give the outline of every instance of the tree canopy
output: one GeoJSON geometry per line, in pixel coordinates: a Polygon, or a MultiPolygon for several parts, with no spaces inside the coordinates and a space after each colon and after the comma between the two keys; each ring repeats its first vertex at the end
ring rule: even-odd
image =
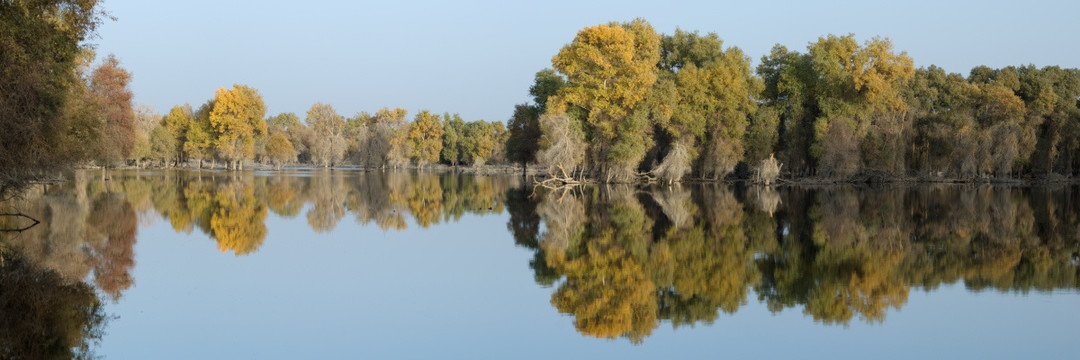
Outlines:
{"type": "Polygon", "coordinates": [[[535,102],[514,107],[507,147],[514,162],[530,162],[533,154],[553,154],[552,145],[565,149],[565,141],[546,141],[532,131],[563,131],[561,127],[542,128],[539,113],[567,116],[570,128],[581,132],[586,147],[580,171],[553,172],[608,182],[650,180],[679,181],[686,177],[720,180],[734,173],[741,162],[749,169],[734,176],[759,182],[767,159],[776,176],[858,181],[878,179],[950,179],[973,180],[995,178],[1074,176],[1079,164],[1075,153],[1078,148],[1080,71],[1052,66],[1038,68],[1032,65],[999,69],[977,66],[967,78],[933,67],[916,69],[907,53],[894,50],[890,39],[875,37],[860,44],[853,34],[823,36],[808,45],[804,54],[777,44],[753,70],[749,57],[736,47],[726,47],[718,35],[678,30],[672,35],[657,35],[644,19],[585,27],[552,58],[552,70],[538,72],[529,91],[535,102]]]}
{"type": "Polygon", "coordinates": [[[779,178],[837,181],[940,180],[980,181],[1017,178],[1054,181],[1074,177],[1080,167],[1080,70],[1053,66],[974,67],[966,76],[936,67],[915,68],[913,60],[886,38],[876,37],[860,42],[853,34],[820,36],[801,51],[776,44],[753,68],[751,58],[739,48],[725,43],[718,34],[677,29],[671,34],[660,34],[643,18],[584,27],[552,57],[550,66],[535,73],[525,103],[515,105],[506,121],[487,121],[421,109],[410,119],[405,109],[388,107],[344,117],[329,104],[315,103],[303,118],[289,112],[267,117],[265,104],[257,89],[239,84],[217,90],[202,106],[176,105],[162,117],[132,102],[132,73],[121,67],[117,56],[109,55],[95,63],[96,56],[85,41],[106,16],[94,1],[2,2],[0,98],[0,152],[0,178],[4,188],[76,163],[112,165],[216,167],[222,160],[226,168],[240,170],[248,162],[278,167],[286,163],[373,168],[425,167],[438,162],[447,165],[530,164],[563,182],[660,182],[742,180],[773,183],[779,178]]]}
{"type": "Polygon", "coordinates": [[[261,96],[255,89],[242,85],[237,84],[231,89],[220,88],[216,93],[209,112],[209,122],[213,131],[214,144],[219,154],[237,168],[242,167],[242,161],[253,157],[255,153],[254,147],[257,137],[264,136],[267,129],[265,118],[266,107],[261,96]]]}
{"type": "Polygon", "coordinates": [[[95,0],[53,0],[49,1],[0,1],[0,155],[0,192],[11,186],[16,186],[28,177],[43,176],[43,172],[89,157],[83,148],[93,139],[95,128],[87,125],[87,118],[96,115],[78,111],[75,105],[81,95],[81,70],[86,66],[89,47],[84,41],[94,35],[97,28],[106,16],[95,0]]]}

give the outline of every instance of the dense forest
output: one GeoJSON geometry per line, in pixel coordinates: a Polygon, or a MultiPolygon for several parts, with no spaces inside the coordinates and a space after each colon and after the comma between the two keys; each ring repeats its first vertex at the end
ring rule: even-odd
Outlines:
{"type": "Polygon", "coordinates": [[[994,69],[980,65],[966,77],[933,66],[916,69],[910,56],[894,50],[889,39],[875,38],[860,44],[853,35],[821,37],[801,53],[777,44],[752,70],[751,61],[738,47],[726,47],[717,35],[678,30],[672,35],[660,35],[643,19],[624,23],[613,23],[585,28],[552,59],[553,70],[540,71],[530,91],[536,102],[517,107],[510,125],[509,157],[518,162],[536,161],[563,178],[589,177],[607,182],[652,178],[677,182],[687,176],[697,179],[721,179],[747,164],[741,177],[769,181],[782,172],[785,177],[853,180],[909,178],[922,179],[1050,178],[1075,175],[1080,134],[1080,71],[1052,66],[1038,68],[1032,65],[994,69]]]}
{"type": "Polygon", "coordinates": [[[802,53],[777,45],[753,67],[751,59],[737,47],[725,46],[718,35],[679,30],[660,35],[644,19],[586,27],[552,58],[552,68],[539,71],[528,91],[534,100],[516,106],[508,121],[463,120],[460,115],[422,110],[410,118],[406,109],[388,107],[345,117],[328,104],[316,103],[302,116],[290,113],[269,115],[259,91],[241,84],[220,88],[201,106],[176,105],[163,115],[133,103],[130,74],[112,54],[99,61],[87,42],[106,15],[95,1],[0,1],[0,171],[0,186],[8,188],[74,165],[185,167],[243,169],[244,165],[388,168],[498,164],[532,165],[561,182],[616,182],[745,179],[764,182],[807,178],[831,180],[1069,179],[1080,166],[1080,71],[1053,66],[975,67],[966,77],[937,67],[915,68],[910,57],[893,49],[890,40],[876,37],[860,44],[853,35],[819,37],[802,53]]]}

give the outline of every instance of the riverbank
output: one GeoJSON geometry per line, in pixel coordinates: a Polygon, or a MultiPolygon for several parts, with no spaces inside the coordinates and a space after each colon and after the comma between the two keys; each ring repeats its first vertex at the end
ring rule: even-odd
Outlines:
{"type": "MultiPolygon", "coordinates": [[[[1054,174],[1008,178],[987,176],[958,178],[941,176],[898,176],[875,172],[862,172],[846,177],[821,177],[815,176],[793,177],[789,174],[782,174],[771,186],[818,186],[863,184],[878,185],[931,184],[986,184],[1008,186],[1032,186],[1056,184],[1080,184],[1080,178],[1054,174]]],[[[423,166],[412,165],[397,167],[368,168],[360,165],[348,165],[329,167],[302,165],[293,165],[278,167],[266,164],[246,163],[241,171],[317,171],[321,170],[336,171],[405,171],[425,173],[453,173],[483,175],[522,175],[523,169],[520,165],[498,164],[489,164],[478,166],[454,166],[443,164],[430,164],[423,166]]],[[[200,168],[196,163],[170,167],[154,166],[122,166],[113,168],[109,170],[154,170],[171,169],[186,170],[231,171],[222,163],[205,163],[200,168]]],[[[751,175],[736,172],[722,179],[685,178],[679,183],[688,184],[713,183],[735,183],[754,184],[751,175]]],[[[540,166],[532,164],[527,169],[526,175],[541,179],[552,179],[540,166]]],[[[643,177],[637,181],[629,182],[644,184],[662,182],[657,180],[643,177]]],[[[598,184],[602,182],[587,178],[576,180],[583,184],[598,184]]],[[[79,166],[78,169],[102,169],[97,166],[79,166]]],[[[53,178],[48,182],[55,182],[59,179],[53,178]]]]}

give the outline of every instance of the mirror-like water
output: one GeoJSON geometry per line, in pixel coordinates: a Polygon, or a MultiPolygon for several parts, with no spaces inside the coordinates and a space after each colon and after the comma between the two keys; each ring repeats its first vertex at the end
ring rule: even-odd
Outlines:
{"type": "MultiPolygon", "coordinates": [[[[508,358],[595,357],[610,358],[796,356],[930,358],[1073,358],[1080,350],[1080,216],[1080,187],[1002,188],[987,186],[924,186],[882,189],[843,187],[761,189],[722,185],[642,186],[598,186],[563,189],[535,188],[519,177],[337,171],[255,172],[116,172],[105,182],[100,172],[83,171],[67,184],[37,187],[0,210],[28,214],[43,222],[24,232],[1,231],[3,262],[0,274],[0,358],[68,358],[90,351],[107,358],[508,358]]],[[[20,229],[26,219],[0,216],[0,229],[20,229]]]]}

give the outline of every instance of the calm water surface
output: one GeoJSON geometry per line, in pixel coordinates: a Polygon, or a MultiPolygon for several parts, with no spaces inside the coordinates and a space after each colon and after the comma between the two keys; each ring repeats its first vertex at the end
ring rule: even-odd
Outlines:
{"type": "MultiPolygon", "coordinates": [[[[43,220],[27,232],[2,232],[4,264],[0,271],[0,358],[66,358],[88,351],[108,359],[476,358],[629,358],[797,356],[815,358],[1077,358],[1080,345],[1080,187],[1002,188],[987,186],[927,186],[881,189],[848,187],[760,189],[718,185],[580,187],[562,190],[535,188],[516,177],[338,171],[254,172],[115,172],[108,182],[98,172],[86,171],[70,183],[31,190],[22,200],[4,205],[43,220]]],[[[25,225],[25,220],[5,217],[0,226],[9,230],[25,225]]]]}

